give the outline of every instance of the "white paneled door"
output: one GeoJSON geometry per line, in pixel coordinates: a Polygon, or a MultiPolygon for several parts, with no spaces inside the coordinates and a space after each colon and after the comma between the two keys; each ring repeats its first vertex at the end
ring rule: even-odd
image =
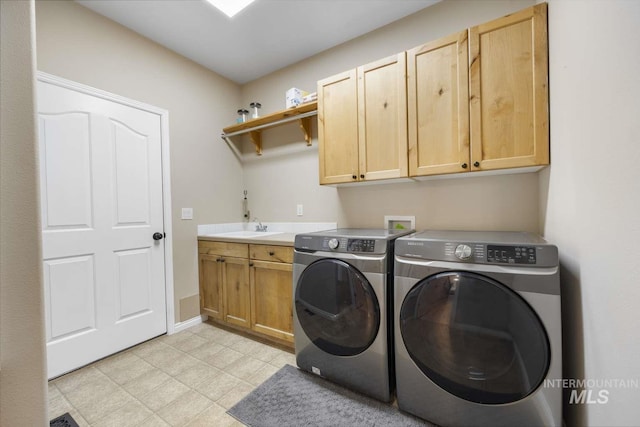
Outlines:
{"type": "Polygon", "coordinates": [[[131,105],[41,80],[38,84],[38,105],[46,329],[49,379],[166,332],[165,251],[163,217],[161,115],[131,105]]]}

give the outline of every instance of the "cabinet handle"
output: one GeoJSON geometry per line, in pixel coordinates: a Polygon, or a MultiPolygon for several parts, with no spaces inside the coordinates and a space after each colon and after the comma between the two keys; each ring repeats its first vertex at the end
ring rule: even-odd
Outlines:
{"type": "Polygon", "coordinates": [[[479,167],[480,165],[481,164],[477,161],[473,163],[474,167],[479,167]]]}
{"type": "Polygon", "coordinates": [[[269,256],[274,256],[274,252],[272,251],[270,251],[268,252],[269,256]]]}
{"type": "Polygon", "coordinates": [[[460,166],[464,169],[466,169],[468,167],[467,163],[464,163],[460,166]]]}
{"type": "Polygon", "coordinates": [[[361,179],[364,179],[365,177],[364,173],[363,175],[362,173],[360,176],[361,179]]]}
{"type": "Polygon", "coordinates": [[[353,174],[355,175],[352,175],[352,179],[355,179],[353,180],[357,179],[357,175],[353,174]]]}

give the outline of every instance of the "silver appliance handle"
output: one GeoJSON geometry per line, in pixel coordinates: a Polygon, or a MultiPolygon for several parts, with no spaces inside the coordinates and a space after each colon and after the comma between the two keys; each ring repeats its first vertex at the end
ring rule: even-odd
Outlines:
{"type": "Polygon", "coordinates": [[[310,252],[304,251],[300,251],[300,253],[308,254],[314,256],[314,257],[325,258],[344,259],[370,261],[380,261],[385,259],[387,255],[361,255],[357,254],[336,252],[316,251],[310,252]]]}
{"type": "Polygon", "coordinates": [[[417,259],[395,255],[396,262],[411,265],[430,267],[454,270],[472,270],[476,272],[516,274],[538,275],[543,276],[556,274],[558,271],[558,267],[546,267],[542,268],[522,267],[515,267],[490,264],[465,263],[441,261],[427,260],[417,259]]]}

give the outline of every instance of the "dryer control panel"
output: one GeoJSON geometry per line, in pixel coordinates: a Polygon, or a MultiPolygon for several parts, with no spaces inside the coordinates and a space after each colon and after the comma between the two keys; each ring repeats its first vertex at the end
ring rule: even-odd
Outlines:
{"type": "Polygon", "coordinates": [[[414,258],[482,264],[489,264],[531,266],[539,267],[550,266],[557,262],[557,249],[552,245],[500,244],[469,242],[441,242],[405,241],[401,239],[396,244],[396,255],[414,258]]]}
{"type": "Polygon", "coordinates": [[[558,247],[545,241],[540,237],[531,233],[521,232],[498,232],[448,231],[429,230],[397,239],[395,243],[395,258],[411,258],[417,260],[439,261],[472,264],[499,265],[526,268],[535,268],[558,267],[558,247]]]}
{"type": "Polygon", "coordinates": [[[536,265],[536,246],[514,245],[499,245],[472,243],[458,243],[448,242],[444,244],[444,256],[450,259],[456,258],[461,261],[471,261],[477,263],[500,264],[515,264],[536,265]]]}

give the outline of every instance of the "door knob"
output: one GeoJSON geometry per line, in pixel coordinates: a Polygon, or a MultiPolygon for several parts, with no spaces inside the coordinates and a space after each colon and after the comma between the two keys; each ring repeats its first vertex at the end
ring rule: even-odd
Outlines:
{"type": "Polygon", "coordinates": [[[163,233],[157,232],[153,234],[153,239],[157,241],[157,240],[161,240],[164,236],[163,233]]]}

